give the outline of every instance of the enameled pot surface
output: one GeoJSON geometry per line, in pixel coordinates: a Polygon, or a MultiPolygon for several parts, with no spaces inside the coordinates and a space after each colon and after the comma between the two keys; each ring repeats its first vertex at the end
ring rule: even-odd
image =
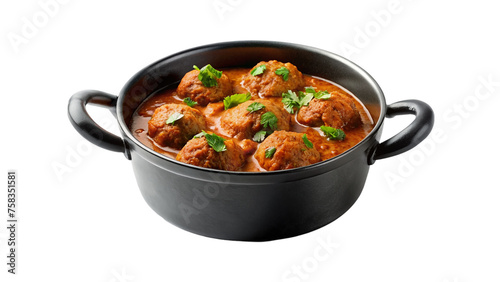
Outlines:
{"type": "Polygon", "coordinates": [[[385,158],[401,153],[414,147],[428,135],[433,125],[433,112],[427,104],[416,100],[403,101],[387,106],[381,89],[369,74],[353,63],[337,55],[316,48],[280,42],[254,41],[220,43],[198,47],[174,54],[156,62],[140,71],[126,83],[118,97],[98,91],[83,91],[75,94],[70,100],[68,108],[69,117],[76,129],[88,140],[104,148],[123,153],[132,162],[138,185],[144,198],[151,208],[168,221],[186,230],[209,237],[233,240],[260,241],[285,238],[305,233],[326,225],[340,216],[352,206],[362,191],[370,165],[377,159],[385,158]],[[179,82],[183,75],[195,65],[211,64],[217,68],[234,67],[252,67],[258,62],[272,59],[292,63],[305,74],[317,76],[336,82],[356,95],[367,108],[375,124],[374,128],[360,143],[337,157],[312,165],[289,170],[269,172],[233,172],[202,168],[179,162],[155,152],[134,138],[128,127],[132,114],[145,99],[154,92],[179,82]],[[99,127],[88,115],[85,109],[87,103],[95,104],[110,108],[116,114],[123,137],[116,136],[99,127]],[[402,114],[414,114],[415,119],[405,130],[379,145],[384,118],[402,114]]]}

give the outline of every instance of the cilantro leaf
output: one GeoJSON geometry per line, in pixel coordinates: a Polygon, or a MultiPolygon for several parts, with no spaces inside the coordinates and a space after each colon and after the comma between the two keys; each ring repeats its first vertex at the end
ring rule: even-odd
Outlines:
{"type": "Polygon", "coordinates": [[[198,104],[198,103],[194,101],[189,97],[187,97],[183,99],[183,102],[189,106],[190,107],[192,107],[198,104]]]}
{"type": "Polygon", "coordinates": [[[249,111],[251,113],[259,110],[265,108],[265,107],[262,103],[256,102],[254,102],[247,107],[247,111],[249,111]]]}
{"type": "Polygon", "coordinates": [[[280,75],[282,76],[284,81],[287,81],[288,79],[289,71],[286,67],[282,67],[278,69],[275,72],[275,74],[280,75]]]}
{"type": "Polygon", "coordinates": [[[205,137],[207,141],[208,144],[217,152],[227,151],[225,150],[227,149],[225,144],[225,142],[224,144],[225,139],[213,133],[214,134],[206,134],[205,137]]]}
{"type": "Polygon", "coordinates": [[[256,76],[262,74],[266,69],[266,65],[264,64],[261,65],[251,70],[250,74],[253,76],[256,76]]]}
{"type": "Polygon", "coordinates": [[[331,94],[326,91],[319,91],[321,92],[316,92],[314,95],[315,98],[320,99],[325,99],[325,100],[330,98],[331,96],[331,94]]]}
{"type": "Polygon", "coordinates": [[[315,96],[311,93],[306,93],[299,91],[299,95],[298,95],[294,92],[290,90],[289,89],[287,93],[282,93],[282,103],[284,104],[284,108],[291,114],[294,114],[294,110],[295,108],[299,109],[303,106],[307,106],[309,103],[314,97],[315,96]]]}
{"type": "Polygon", "coordinates": [[[214,133],[210,134],[204,131],[203,131],[194,136],[193,139],[198,138],[205,137],[208,144],[210,146],[217,152],[221,152],[227,150],[225,143],[224,144],[225,139],[219,136],[214,133]]]}
{"type": "Polygon", "coordinates": [[[174,113],[167,119],[166,124],[169,125],[173,125],[175,121],[176,121],[182,118],[184,115],[180,113],[176,112],[174,113]]]}
{"type": "Polygon", "coordinates": [[[288,90],[288,92],[284,93],[282,93],[282,103],[284,104],[284,108],[291,114],[295,113],[294,112],[294,108],[298,108],[300,104],[300,101],[298,97],[294,91],[288,90]]]}
{"type": "Polygon", "coordinates": [[[311,93],[306,93],[299,91],[299,100],[300,100],[299,104],[299,108],[303,106],[305,106],[309,105],[309,103],[314,97],[315,96],[311,93]]]}
{"type": "Polygon", "coordinates": [[[266,131],[262,130],[263,131],[258,131],[254,136],[252,139],[253,141],[261,143],[259,142],[262,142],[264,140],[267,133],[266,131]]]}
{"type": "Polygon", "coordinates": [[[247,94],[234,94],[230,96],[228,96],[223,100],[224,106],[224,110],[234,107],[238,105],[251,99],[251,97],[250,93],[245,93],[247,94]]]}
{"type": "Polygon", "coordinates": [[[213,87],[218,85],[217,82],[217,78],[221,78],[222,74],[222,71],[219,71],[214,68],[209,64],[207,64],[207,65],[200,69],[195,65],[194,64],[193,68],[199,71],[198,78],[203,84],[206,87],[213,87]]]}
{"type": "Polygon", "coordinates": [[[306,86],[308,87],[305,87],[305,92],[308,93],[313,93],[313,94],[317,92],[315,91],[314,87],[310,86],[306,86]]]}
{"type": "Polygon", "coordinates": [[[267,127],[272,130],[276,130],[278,127],[277,125],[278,119],[274,113],[272,112],[267,112],[263,114],[262,113],[260,123],[262,124],[264,128],[267,127]]]}
{"type": "Polygon", "coordinates": [[[329,140],[344,140],[346,136],[344,131],[340,129],[333,128],[328,126],[321,126],[320,128],[325,134],[329,140]]]}
{"type": "Polygon", "coordinates": [[[204,136],[206,135],[204,134],[207,134],[204,130],[203,131],[193,136],[193,139],[200,138],[204,136]]]}
{"type": "Polygon", "coordinates": [[[303,134],[302,138],[307,148],[312,148],[314,147],[312,142],[309,140],[308,139],[306,134],[303,134]]]}
{"type": "Polygon", "coordinates": [[[274,147],[270,147],[266,149],[265,152],[265,158],[272,158],[275,152],[276,152],[276,148],[274,147]]]}
{"type": "Polygon", "coordinates": [[[313,87],[306,87],[305,90],[306,93],[310,93],[314,95],[314,98],[321,99],[328,99],[332,96],[331,95],[328,91],[322,91],[316,92],[313,87]]]}

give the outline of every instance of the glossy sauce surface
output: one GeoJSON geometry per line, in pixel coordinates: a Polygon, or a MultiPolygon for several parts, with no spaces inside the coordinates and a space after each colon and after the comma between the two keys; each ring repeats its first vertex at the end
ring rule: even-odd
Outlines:
{"type": "MultiPolygon", "coordinates": [[[[362,125],[354,129],[344,130],[346,137],[343,141],[328,140],[324,135],[319,128],[305,126],[299,123],[296,118],[296,113],[291,116],[291,131],[307,133],[309,139],[314,145],[321,155],[321,160],[325,160],[336,156],[344,152],[358,143],[372,130],[374,125],[370,115],[363,104],[353,95],[334,83],[320,78],[307,75],[304,75],[305,85],[314,87],[318,90],[325,90],[329,92],[339,91],[345,93],[354,97],[356,106],[361,115],[362,125]]],[[[154,142],[147,134],[148,128],[148,123],[156,108],[169,103],[176,103],[183,104],[182,98],[177,97],[176,88],[169,88],[154,94],[144,101],[136,111],[133,116],[130,128],[133,134],[139,141],[155,151],[175,159],[176,156],[179,151],[168,147],[163,147],[154,142]]],[[[198,109],[206,118],[208,129],[209,130],[226,139],[231,139],[220,125],[220,117],[224,110],[223,101],[215,103],[211,103],[204,107],[196,105],[194,108],[198,109]]],[[[223,72],[231,79],[233,88],[233,93],[245,93],[249,92],[240,85],[243,77],[251,69],[237,68],[223,69],[223,72]]],[[[247,163],[242,167],[241,171],[265,171],[260,166],[254,157],[251,155],[247,157],[247,163]]],[[[282,97],[273,97],[271,98],[265,98],[276,104],[282,105],[282,97]]],[[[233,139],[240,145],[242,140],[233,139]]],[[[253,95],[252,99],[260,98],[253,95]]]]}

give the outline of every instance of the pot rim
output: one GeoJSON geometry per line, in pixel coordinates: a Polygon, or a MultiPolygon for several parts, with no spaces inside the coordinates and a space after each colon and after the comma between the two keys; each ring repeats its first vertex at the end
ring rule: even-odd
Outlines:
{"type": "MultiPolygon", "coordinates": [[[[241,41],[228,41],[203,45],[184,50],[167,56],[152,63],[143,68],[128,80],[121,90],[118,97],[116,114],[121,131],[127,138],[144,151],[155,157],[168,162],[201,172],[218,173],[246,176],[259,175],[259,176],[298,173],[311,173],[321,168],[326,167],[337,166],[343,165],[345,162],[349,161],[348,157],[353,155],[355,151],[359,150],[372,140],[380,129],[384,121],[386,114],[387,106],[385,96],[381,88],[372,76],[362,68],[353,62],[337,54],[318,48],[300,44],[276,41],[250,40],[245,40],[241,41]],[[166,60],[188,53],[202,50],[206,51],[232,48],[237,47],[256,47],[287,48],[298,49],[323,55],[338,61],[351,68],[364,77],[366,81],[370,82],[376,90],[378,97],[381,102],[380,107],[380,114],[377,122],[369,134],[358,143],[344,152],[332,158],[310,165],[291,169],[272,171],[259,171],[255,172],[237,171],[228,171],[201,167],[181,162],[161,154],[151,149],[134,137],[128,126],[124,119],[123,112],[123,105],[125,94],[130,85],[142,78],[150,69],[166,60]]],[[[150,93],[146,98],[150,96],[150,93]]]]}

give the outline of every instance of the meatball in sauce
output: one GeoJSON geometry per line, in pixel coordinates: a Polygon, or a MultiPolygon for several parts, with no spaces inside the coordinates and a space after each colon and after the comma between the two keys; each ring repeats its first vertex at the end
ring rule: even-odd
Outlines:
{"type": "Polygon", "coordinates": [[[272,61],[258,63],[250,72],[246,74],[242,81],[241,85],[251,93],[260,97],[281,97],[282,93],[286,92],[289,90],[298,90],[304,88],[304,81],[302,73],[292,64],[279,62],[275,60],[270,60],[272,61]],[[252,71],[260,67],[261,67],[263,73],[255,75],[255,71],[252,75],[252,71]]]}
{"type": "Polygon", "coordinates": [[[301,107],[297,115],[297,120],[303,124],[312,127],[318,127],[324,125],[331,127],[342,129],[348,128],[352,129],[358,127],[361,123],[361,116],[355,104],[354,98],[348,95],[342,94],[337,92],[329,93],[333,96],[328,99],[317,99],[315,98],[311,100],[308,106],[301,107]]]}
{"type": "Polygon", "coordinates": [[[257,132],[265,129],[262,123],[262,115],[268,112],[273,113],[277,118],[277,130],[290,130],[290,116],[281,105],[265,99],[256,99],[247,101],[227,110],[222,113],[220,123],[221,128],[229,135],[238,139],[252,139],[257,132]],[[263,106],[261,109],[254,111],[249,111],[248,108],[252,103],[259,103],[263,106]]]}
{"type": "Polygon", "coordinates": [[[261,167],[269,171],[289,169],[313,164],[321,161],[320,153],[314,147],[314,145],[308,147],[303,139],[308,134],[286,131],[275,131],[263,141],[255,153],[255,157],[261,167]]]}
{"type": "Polygon", "coordinates": [[[201,137],[192,139],[183,147],[175,158],[179,161],[201,167],[232,171],[239,170],[244,164],[246,160],[244,150],[232,140],[224,140],[225,149],[219,153],[209,145],[205,137],[201,137]]]}
{"type": "Polygon", "coordinates": [[[202,106],[205,106],[209,103],[218,102],[223,100],[227,96],[232,94],[232,88],[231,83],[229,79],[226,74],[222,74],[221,78],[216,79],[216,85],[209,87],[205,86],[198,78],[200,71],[196,70],[192,70],[185,75],[182,79],[177,89],[177,93],[180,98],[186,98],[188,97],[202,106]]]}
{"type": "Polygon", "coordinates": [[[205,116],[198,110],[182,104],[165,104],[156,109],[148,123],[148,134],[155,142],[161,146],[167,146],[177,149],[181,149],[193,136],[206,129],[206,125],[205,116]]]}

